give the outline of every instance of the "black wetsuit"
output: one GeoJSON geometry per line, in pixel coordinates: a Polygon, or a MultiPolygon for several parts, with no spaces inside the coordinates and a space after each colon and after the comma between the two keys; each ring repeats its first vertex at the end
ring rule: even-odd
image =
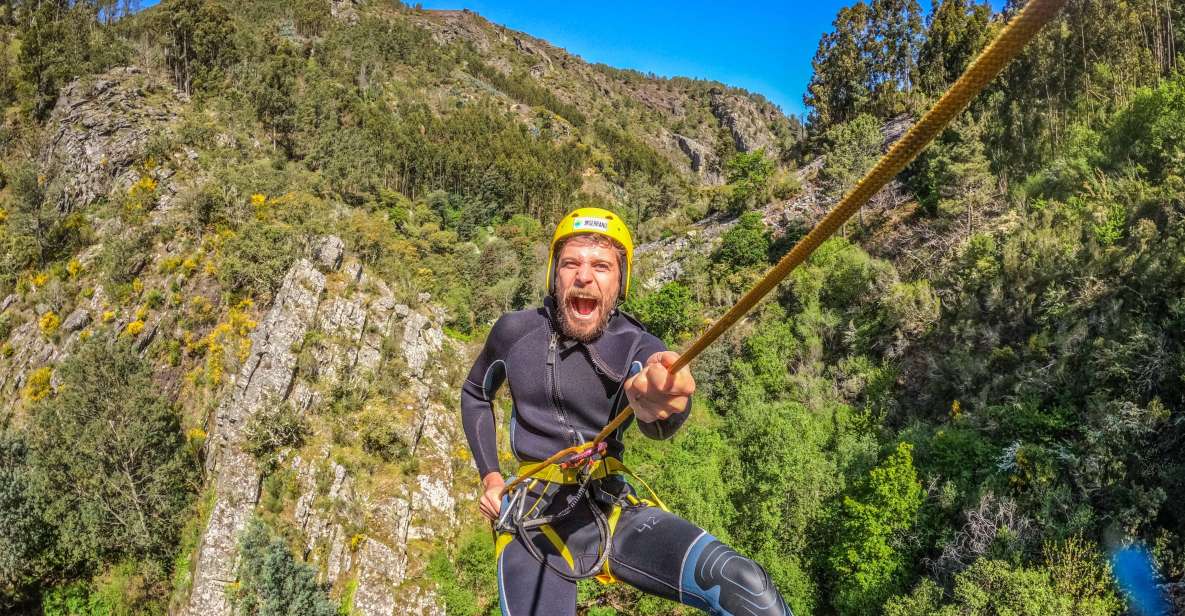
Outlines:
{"type": "MultiPolygon", "coordinates": [[[[480,475],[499,470],[492,400],[502,382],[509,382],[512,399],[510,442],[514,455],[521,461],[537,461],[571,445],[590,441],[628,403],[623,388],[624,381],[642,368],[649,357],[666,346],[625,313],[614,312],[602,336],[587,344],[562,337],[553,315],[555,305],[549,297],[542,308],[509,313],[498,319],[462,388],[461,405],[465,432],[480,475]]],[[[695,525],[665,510],[632,500],[622,508],[611,542],[609,566],[613,576],[643,591],[694,606],[718,616],[782,616],[791,614],[764,570],[752,560],[744,558],[695,525]]],[[[537,561],[523,542],[529,540],[558,568],[572,567],[542,534],[528,538],[519,535],[500,543],[497,568],[502,613],[507,616],[566,616],[575,614],[576,585],[537,561]]],[[[591,506],[608,511],[606,504],[578,507],[551,527],[569,551],[579,570],[595,563],[601,548],[591,506]]],[[[689,415],[682,412],[655,423],[638,422],[643,433],[652,438],[669,438],[689,415]]],[[[564,509],[576,486],[563,486],[549,501],[544,515],[564,509]]],[[[607,439],[607,455],[620,459],[623,451],[621,436],[632,420],[607,439]]]]}

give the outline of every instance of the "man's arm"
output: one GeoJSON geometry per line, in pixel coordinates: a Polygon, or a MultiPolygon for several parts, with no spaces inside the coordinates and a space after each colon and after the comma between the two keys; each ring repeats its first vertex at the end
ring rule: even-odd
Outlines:
{"type": "Polygon", "coordinates": [[[504,347],[505,327],[504,319],[499,319],[490,332],[482,349],[461,388],[461,412],[464,431],[479,474],[483,478],[493,472],[499,472],[496,430],[493,408],[494,395],[505,379],[504,347]]]}

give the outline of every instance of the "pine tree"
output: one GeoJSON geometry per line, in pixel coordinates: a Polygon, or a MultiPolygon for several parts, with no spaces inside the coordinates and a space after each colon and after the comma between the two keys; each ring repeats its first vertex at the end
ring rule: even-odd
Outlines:
{"type": "Polygon", "coordinates": [[[916,84],[931,96],[936,96],[957,79],[972,59],[987,42],[992,9],[988,2],[974,3],[969,0],[933,0],[926,34],[918,53],[916,84]]]}

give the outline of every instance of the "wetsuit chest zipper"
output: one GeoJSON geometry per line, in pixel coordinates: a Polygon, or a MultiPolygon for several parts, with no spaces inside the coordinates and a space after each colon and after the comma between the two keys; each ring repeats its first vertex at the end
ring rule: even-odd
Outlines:
{"type": "Polygon", "coordinates": [[[557,419],[568,432],[569,441],[573,444],[578,444],[578,437],[576,432],[570,423],[563,407],[559,392],[557,374],[557,350],[558,344],[557,335],[552,331],[550,338],[547,360],[548,378],[551,398],[556,414],[557,419]]]}

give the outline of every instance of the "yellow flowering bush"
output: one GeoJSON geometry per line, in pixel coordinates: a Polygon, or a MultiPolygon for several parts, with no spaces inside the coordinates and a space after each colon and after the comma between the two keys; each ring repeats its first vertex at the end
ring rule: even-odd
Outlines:
{"type": "Polygon", "coordinates": [[[186,275],[192,275],[197,270],[198,264],[198,259],[196,255],[186,258],[181,264],[182,269],[185,271],[186,275]]]}
{"type": "Polygon", "coordinates": [[[225,372],[226,352],[233,348],[237,362],[243,362],[250,353],[251,345],[249,334],[258,323],[249,317],[249,312],[254,302],[249,298],[243,300],[230,310],[226,320],[216,325],[203,341],[206,351],[206,365],[205,376],[207,381],[215,386],[220,384],[225,372]]]}
{"type": "Polygon", "coordinates": [[[175,256],[168,256],[162,260],[158,268],[159,272],[165,274],[170,274],[182,265],[182,258],[175,256]]]}
{"type": "Polygon", "coordinates": [[[52,336],[58,329],[60,327],[61,321],[60,317],[53,311],[48,311],[40,317],[38,322],[39,328],[42,334],[47,337],[52,336]]]}
{"type": "Polygon", "coordinates": [[[135,320],[129,323],[128,323],[124,330],[124,333],[130,336],[135,336],[141,333],[145,327],[145,323],[140,320],[135,320]]]}
{"type": "Polygon", "coordinates": [[[101,314],[101,319],[104,323],[112,321],[116,315],[116,312],[112,310],[106,310],[101,314]]]}
{"type": "Polygon", "coordinates": [[[142,305],[137,308],[138,309],[134,312],[136,320],[144,321],[149,312],[149,308],[145,305],[142,305]]]}
{"type": "Polygon", "coordinates": [[[26,384],[22,392],[23,398],[28,401],[33,402],[46,398],[51,392],[51,381],[52,369],[47,366],[30,372],[26,380],[26,384]]]}
{"type": "Polygon", "coordinates": [[[257,193],[251,195],[250,199],[252,205],[257,207],[265,205],[267,199],[265,195],[257,193]]]}
{"type": "Polygon", "coordinates": [[[76,278],[81,271],[82,267],[78,259],[74,258],[69,261],[66,268],[69,275],[71,279],[76,278]]]}

